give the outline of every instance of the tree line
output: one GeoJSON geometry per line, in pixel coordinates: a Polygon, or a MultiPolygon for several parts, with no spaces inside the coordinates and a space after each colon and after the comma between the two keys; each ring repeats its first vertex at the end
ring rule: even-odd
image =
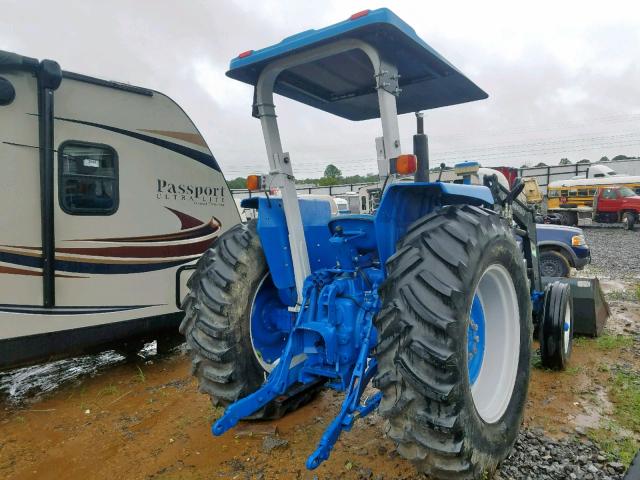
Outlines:
{"type": "MultiPolygon", "coordinates": [[[[624,155],[617,155],[610,159],[606,156],[601,157],[597,162],[606,162],[623,160],[636,158],[638,157],[631,157],[624,155]]],[[[532,166],[527,164],[523,164],[520,168],[527,168],[544,167],[551,166],[543,162],[541,162],[532,166]]],[[[568,158],[564,157],[559,160],[559,165],[572,165],[573,163],[568,158]]],[[[575,162],[577,164],[588,164],[592,163],[590,159],[584,158],[575,162]]]]}
{"type": "MultiPolygon", "coordinates": [[[[363,175],[359,175],[343,176],[342,171],[333,164],[328,164],[325,169],[323,176],[318,178],[295,179],[297,184],[324,186],[328,186],[342,184],[369,183],[376,183],[379,179],[378,173],[367,173],[363,175]]],[[[246,189],[246,177],[238,177],[227,182],[230,189],[246,189]]],[[[625,155],[617,155],[610,159],[606,156],[601,157],[599,161],[604,162],[623,160],[633,158],[625,155]]],[[[568,158],[564,157],[560,159],[559,165],[572,165],[573,163],[568,158]]],[[[575,162],[578,164],[592,163],[591,160],[585,158],[575,162]]],[[[532,167],[545,167],[550,166],[541,161],[532,167]]],[[[524,164],[519,168],[531,168],[531,165],[524,164]]],[[[440,168],[436,168],[429,170],[436,173],[440,168]]],[[[444,168],[449,170],[449,167],[444,168]]]]}
{"type": "MultiPolygon", "coordinates": [[[[377,173],[367,173],[363,175],[358,175],[344,176],[339,168],[330,163],[325,169],[322,177],[314,178],[296,179],[297,184],[324,186],[343,184],[368,183],[374,183],[378,181],[379,177],[377,173]]],[[[246,188],[246,177],[238,177],[227,182],[230,189],[242,189],[246,188]]]]}

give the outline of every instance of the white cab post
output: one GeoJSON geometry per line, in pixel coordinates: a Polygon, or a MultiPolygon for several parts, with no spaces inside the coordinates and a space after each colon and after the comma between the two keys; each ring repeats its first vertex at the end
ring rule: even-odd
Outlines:
{"type": "Polygon", "coordinates": [[[273,101],[273,86],[275,78],[269,82],[270,86],[265,85],[265,74],[260,77],[257,87],[257,107],[269,159],[270,172],[267,182],[267,188],[275,187],[280,189],[288,232],[289,244],[281,247],[291,251],[297,295],[297,302],[300,306],[302,299],[302,289],[304,281],[310,273],[308,254],[302,221],[291,163],[290,156],[284,153],[282,149],[273,101]]]}
{"type": "Polygon", "coordinates": [[[378,141],[376,141],[376,145],[378,153],[378,162],[380,178],[383,183],[390,174],[390,169],[391,159],[396,158],[401,154],[400,139],[397,112],[396,96],[400,94],[400,89],[398,85],[398,74],[397,69],[393,66],[381,61],[380,69],[376,74],[376,84],[383,135],[383,145],[384,159],[382,162],[380,156],[381,150],[378,145],[378,141]]]}

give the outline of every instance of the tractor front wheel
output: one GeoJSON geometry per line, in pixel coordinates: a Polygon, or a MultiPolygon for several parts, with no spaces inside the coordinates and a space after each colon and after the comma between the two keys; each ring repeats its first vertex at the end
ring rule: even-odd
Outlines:
{"type": "Polygon", "coordinates": [[[375,321],[380,340],[376,351],[380,369],[374,382],[384,395],[379,410],[389,421],[389,437],[397,443],[399,453],[413,462],[419,470],[434,478],[479,478],[486,472],[492,472],[511,450],[522,420],[529,381],[532,330],[530,294],[522,255],[509,229],[495,212],[471,206],[449,206],[427,215],[410,226],[406,235],[398,244],[397,253],[388,260],[386,267],[388,276],[381,290],[383,306],[375,321]]]}
{"type": "Polygon", "coordinates": [[[540,347],[542,364],[547,368],[557,370],[562,370],[566,369],[572,350],[573,334],[573,316],[572,301],[570,285],[555,281],[545,287],[544,308],[540,326],[540,347]]]}

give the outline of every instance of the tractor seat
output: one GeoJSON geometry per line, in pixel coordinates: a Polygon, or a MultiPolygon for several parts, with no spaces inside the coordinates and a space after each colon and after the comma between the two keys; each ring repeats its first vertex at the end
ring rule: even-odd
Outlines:
{"type": "Polygon", "coordinates": [[[339,235],[340,228],[342,231],[342,235],[355,237],[352,244],[358,251],[371,251],[376,249],[376,240],[374,219],[374,215],[364,214],[347,214],[334,217],[327,224],[332,235],[339,235]]]}

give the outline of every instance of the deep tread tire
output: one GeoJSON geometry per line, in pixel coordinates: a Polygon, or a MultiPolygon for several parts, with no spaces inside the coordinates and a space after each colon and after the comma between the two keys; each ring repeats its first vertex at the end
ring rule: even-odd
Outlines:
{"type": "MultiPolygon", "coordinates": [[[[192,359],[192,374],[197,377],[200,391],[210,396],[214,406],[225,406],[253,392],[263,384],[266,373],[256,358],[251,344],[250,331],[250,315],[254,295],[268,269],[254,220],[248,223],[236,225],[221,235],[215,245],[201,257],[188,283],[189,292],[182,305],[186,315],[180,326],[180,331],[185,337],[192,359]]],[[[295,389],[286,399],[270,403],[249,418],[253,419],[269,419],[278,418],[306,403],[316,394],[319,388],[295,389]]]]}
{"type": "Polygon", "coordinates": [[[384,393],[379,412],[389,420],[389,437],[397,443],[399,453],[432,478],[479,478],[486,472],[493,472],[510,451],[515,441],[522,420],[529,378],[532,329],[530,296],[522,255],[510,231],[493,211],[470,206],[449,206],[424,217],[410,226],[405,237],[397,244],[397,252],[386,262],[387,278],[381,289],[383,306],[375,321],[380,339],[376,351],[380,368],[373,382],[384,393]],[[520,314],[520,346],[517,375],[511,397],[505,412],[495,423],[486,424],[476,410],[471,393],[467,360],[467,336],[470,309],[476,287],[484,271],[495,263],[505,266],[513,282],[520,314]]]}
{"type": "Polygon", "coordinates": [[[554,282],[545,288],[544,307],[540,329],[540,352],[542,365],[547,368],[555,370],[564,370],[567,366],[572,352],[573,330],[573,312],[570,285],[558,282],[554,282]],[[570,318],[568,331],[564,332],[565,315],[569,309],[570,318]],[[565,349],[564,335],[568,335],[568,345],[565,349]]]}
{"type": "Polygon", "coordinates": [[[552,250],[545,250],[540,253],[539,260],[539,267],[542,275],[548,277],[568,277],[570,273],[570,266],[568,261],[562,253],[552,250]]]}

